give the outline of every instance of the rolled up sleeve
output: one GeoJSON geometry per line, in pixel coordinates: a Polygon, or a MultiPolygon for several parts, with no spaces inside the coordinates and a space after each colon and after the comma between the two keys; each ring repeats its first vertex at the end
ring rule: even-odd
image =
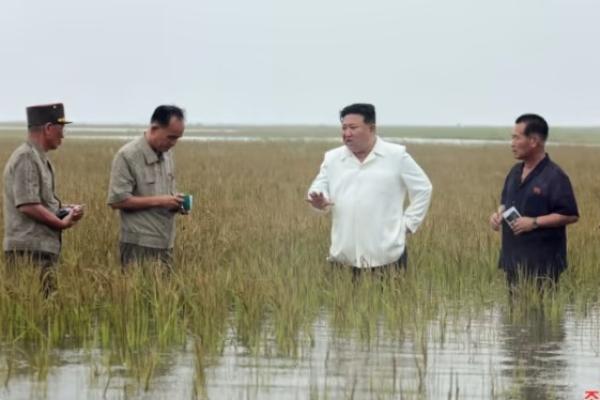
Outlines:
{"type": "Polygon", "coordinates": [[[135,188],[135,179],[128,163],[126,159],[122,153],[117,153],[113,161],[112,166],[109,186],[107,204],[113,204],[118,203],[132,196],[135,188]]]}
{"type": "Polygon", "coordinates": [[[40,183],[41,179],[41,173],[30,154],[23,154],[17,161],[14,166],[14,173],[12,181],[13,186],[12,188],[14,199],[14,203],[16,207],[28,204],[36,204],[41,203],[40,183]]]}

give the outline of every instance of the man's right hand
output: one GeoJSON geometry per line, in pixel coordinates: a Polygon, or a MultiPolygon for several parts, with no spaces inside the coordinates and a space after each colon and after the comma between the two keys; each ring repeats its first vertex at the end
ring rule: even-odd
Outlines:
{"type": "Polygon", "coordinates": [[[60,219],[61,223],[60,229],[63,230],[68,229],[75,225],[78,220],[75,209],[71,209],[67,215],[62,219],[61,220],[60,219]]]}
{"type": "Polygon", "coordinates": [[[179,210],[183,202],[183,196],[179,195],[139,196],[130,196],[121,201],[114,203],[110,203],[110,206],[115,209],[130,211],[144,210],[154,208],[162,208],[173,211],[179,210]]]}
{"type": "Polygon", "coordinates": [[[178,194],[179,195],[168,195],[158,196],[159,198],[159,202],[160,206],[169,210],[173,210],[175,211],[180,209],[183,203],[183,196],[178,194]]]}
{"type": "Polygon", "coordinates": [[[504,206],[500,206],[497,211],[490,216],[490,224],[491,228],[495,231],[499,231],[500,228],[502,223],[502,213],[504,210],[504,206]]]}
{"type": "Polygon", "coordinates": [[[75,225],[77,221],[76,213],[72,208],[69,212],[63,219],[59,219],[55,214],[43,205],[39,203],[35,203],[18,206],[18,210],[28,217],[55,230],[62,230],[67,229],[75,225]]]}
{"type": "Polygon", "coordinates": [[[334,203],[329,201],[322,192],[312,192],[310,193],[309,194],[309,198],[305,200],[308,202],[314,207],[320,210],[324,210],[328,207],[334,205],[334,203]]]}

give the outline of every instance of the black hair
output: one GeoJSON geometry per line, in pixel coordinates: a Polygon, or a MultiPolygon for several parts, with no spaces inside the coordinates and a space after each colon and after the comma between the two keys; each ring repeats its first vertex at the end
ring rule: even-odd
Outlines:
{"type": "Polygon", "coordinates": [[[340,120],[342,120],[346,115],[351,114],[355,114],[362,115],[365,123],[370,124],[376,124],[376,115],[375,108],[372,104],[364,103],[356,103],[347,106],[343,108],[340,112],[340,120]]]}
{"type": "Polygon", "coordinates": [[[154,111],[151,118],[151,123],[156,124],[163,128],[168,126],[170,122],[172,117],[174,117],[180,120],[185,120],[185,114],[184,110],[174,105],[159,105],[154,111]]]}
{"type": "Polygon", "coordinates": [[[529,137],[534,134],[539,135],[543,141],[547,140],[549,132],[549,128],[547,123],[545,119],[540,116],[536,114],[523,114],[517,118],[515,122],[516,124],[523,123],[525,124],[525,130],[524,132],[525,136],[529,137]]]}

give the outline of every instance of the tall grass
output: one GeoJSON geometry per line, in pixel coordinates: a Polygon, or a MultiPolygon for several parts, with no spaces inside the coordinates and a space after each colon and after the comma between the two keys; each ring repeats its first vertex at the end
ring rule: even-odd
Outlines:
{"type": "MultiPolygon", "coordinates": [[[[189,349],[196,357],[195,395],[204,396],[205,368],[219,357],[232,331],[236,342],[254,355],[300,357],[306,346],[311,346],[312,324],[324,315],[335,337],[358,337],[368,346],[384,332],[389,337],[413,343],[417,376],[409,383],[396,382],[389,393],[375,384],[373,389],[394,397],[402,383],[405,397],[425,398],[431,337],[441,346],[453,321],[471,321],[498,307],[510,307],[503,276],[496,266],[500,237],[488,228],[487,219],[496,206],[504,177],[513,162],[507,149],[497,147],[477,148],[410,146],[410,152],[427,172],[434,184],[434,200],[422,230],[409,239],[409,270],[383,278],[366,276],[354,283],[349,272],[331,269],[325,260],[329,242],[329,220],[312,212],[303,200],[307,186],[316,173],[326,145],[293,143],[211,144],[181,143],[176,149],[178,189],[195,195],[195,208],[189,216],[178,218],[175,272],[167,277],[153,265],[122,274],[117,261],[118,218],[105,204],[111,159],[121,142],[67,142],[52,155],[57,171],[58,192],[64,201],[86,203],[87,215],[78,226],[64,234],[64,247],[58,275],[58,289],[47,301],[41,296],[36,270],[26,265],[11,271],[0,260],[0,374],[6,384],[22,364],[35,379],[45,380],[53,365],[53,351],[64,348],[99,350],[108,355],[101,367],[110,374],[113,366],[124,366],[125,375],[143,390],[150,390],[166,353],[175,348],[189,349]]],[[[529,316],[528,307],[542,307],[557,319],[568,305],[584,316],[598,303],[600,249],[598,243],[600,180],[593,174],[600,165],[594,148],[553,148],[551,155],[571,176],[583,218],[569,230],[570,269],[563,275],[559,289],[539,295],[532,285],[522,285],[513,315],[529,316]]],[[[17,141],[4,139],[0,152],[0,163],[4,163],[17,141]]],[[[459,387],[448,388],[448,398],[459,397],[459,387]]]]}

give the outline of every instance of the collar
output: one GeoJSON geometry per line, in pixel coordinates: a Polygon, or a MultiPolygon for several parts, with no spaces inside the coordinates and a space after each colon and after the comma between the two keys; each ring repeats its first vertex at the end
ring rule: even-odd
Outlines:
{"type": "Polygon", "coordinates": [[[522,186],[529,182],[543,171],[550,161],[550,156],[546,153],[544,158],[540,161],[528,175],[525,180],[521,182],[520,178],[522,175],[525,163],[523,161],[518,169],[519,173],[519,181],[521,186],[522,186]]]}
{"type": "Polygon", "coordinates": [[[144,134],[139,140],[139,143],[145,159],[146,164],[150,165],[162,161],[164,158],[163,153],[157,153],[150,145],[144,134]]]}
{"type": "Polygon", "coordinates": [[[386,145],[385,147],[385,142],[378,136],[376,136],[376,141],[374,146],[371,152],[372,153],[378,156],[383,157],[388,154],[387,149],[386,145]]]}
{"type": "MultiPolygon", "coordinates": [[[[375,143],[371,151],[367,156],[363,162],[363,163],[371,159],[373,155],[379,157],[383,157],[388,154],[387,149],[383,140],[379,136],[375,136],[375,143]]],[[[347,146],[344,146],[344,152],[342,156],[342,160],[351,157],[355,157],[354,153],[349,150],[347,146]]]]}
{"type": "Polygon", "coordinates": [[[48,160],[46,154],[46,153],[39,144],[38,144],[34,141],[28,138],[26,143],[39,155],[39,157],[43,160],[41,161],[47,162],[48,160]]]}

